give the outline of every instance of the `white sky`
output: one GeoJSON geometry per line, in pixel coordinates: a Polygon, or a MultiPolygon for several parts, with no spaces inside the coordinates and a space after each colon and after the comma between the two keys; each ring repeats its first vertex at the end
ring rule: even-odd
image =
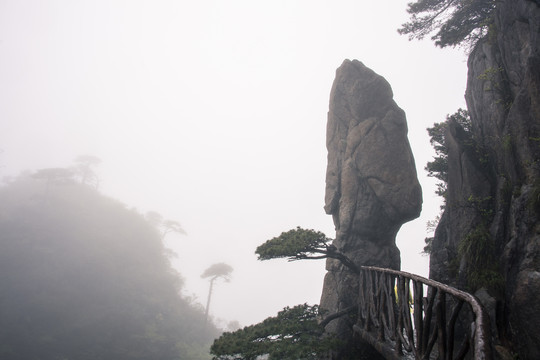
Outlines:
{"type": "Polygon", "coordinates": [[[422,217],[403,226],[397,241],[402,253],[402,270],[427,275],[428,258],[420,256],[426,235],[425,224],[438,213],[439,201],[434,194],[435,181],[427,177],[423,168],[433,155],[426,128],[462,107],[466,76],[465,56],[460,49],[437,49],[429,40],[410,42],[395,30],[407,20],[406,5],[410,0],[383,1],[341,0],[151,0],[62,0],[0,0],[0,150],[0,176],[15,175],[23,170],[72,165],[73,158],[84,153],[98,156],[103,162],[99,169],[103,191],[142,212],[154,210],[181,223],[189,235],[170,237],[168,243],[180,253],[174,264],[186,279],[184,293],[205,304],[208,283],[199,276],[213,262],[226,262],[234,267],[233,281],[216,285],[210,313],[224,322],[237,319],[243,326],[260,321],[288,305],[319,302],[324,272],[324,262],[257,261],[253,250],[264,241],[298,225],[335,235],[331,217],[323,213],[326,163],[325,133],[329,95],[335,72],[344,59],[358,59],[391,82],[397,104],[407,112],[410,140],[424,194],[422,217]]]}

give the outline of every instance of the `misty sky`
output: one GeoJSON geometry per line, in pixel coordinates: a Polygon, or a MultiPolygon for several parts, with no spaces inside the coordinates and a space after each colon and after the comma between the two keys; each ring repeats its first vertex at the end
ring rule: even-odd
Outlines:
{"type": "Polygon", "coordinates": [[[437,49],[429,40],[410,42],[395,30],[407,20],[406,5],[409,0],[387,2],[355,0],[169,0],[62,0],[0,0],[0,177],[19,174],[23,170],[69,166],[79,154],[97,155],[103,161],[98,170],[103,192],[143,212],[153,210],[182,224],[188,236],[172,235],[166,243],[179,252],[174,264],[185,279],[184,293],[204,305],[209,282],[199,276],[211,263],[225,262],[235,267],[231,283],[217,283],[210,313],[224,322],[237,319],[242,325],[258,322],[288,305],[319,302],[324,272],[324,261],[293,262],[277,261],[258,262],[254,254],[255,247],[268,239],[297,226],[323,231],[332,238],[335,234],[331,218],[323,211],[326,163],[325,134],[329,95],[336,68],[346,59],[357,59],[390,81],[397,104],[407,112],[409,135],[425,200],[421,217],[403,227],[398,236],[403,270],[427,275],[428,258],[420,256],[426,234],[425,223],[437,215],[440,202],[434,194],[435,180],[426,177],[424,165],[434,155],[425,129],[465,105],[466,57],[461,49],[437,49]]]}

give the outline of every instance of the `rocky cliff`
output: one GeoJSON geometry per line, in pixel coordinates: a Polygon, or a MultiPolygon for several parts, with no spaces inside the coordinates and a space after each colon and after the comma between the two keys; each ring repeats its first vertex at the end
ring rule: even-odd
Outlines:
{"type": "Polygon", "coordinates": [[[445,141],[448,151],[448,183],[445,209],[435,234],[430,267],[430,277],[476,293],[487,307],[491,317],[497,352],[503,358],[517,355],[521,359],[540,359],[540,353],[540,249],[540,5],[538,1],[526,0],[504,0],[497,3],[494,25],[488,37],[477,44],[470,55],[466,99],[471,121],[469,129],[449,120],[445,141]]]}
{"type": "MultiPolygon", "coordinates": [[[[395,243],[395,237],[402,224],[415,218],[420,214],[422,201],[421,189],[417,177],[414,160],[407,137],[407,126],[405,114],[394,101],[392,90],[388,82],[358,61],[346,60],[337,71],[335,80],[331,91],[327,130],[328,161],[326,182],[325,211],[332,215],[336,229],[334,245],[358,266],[367,265],[400,269],[400,253],[395,243]]],[[[336,260],[329,259],[320,306],[331,313],[340,311],[356,304],[358,293],[357,277],[336,260]]],[[[330,323],[327,329],[345,340],[351,340],[353,319],[344,317],[330,323]]]]}

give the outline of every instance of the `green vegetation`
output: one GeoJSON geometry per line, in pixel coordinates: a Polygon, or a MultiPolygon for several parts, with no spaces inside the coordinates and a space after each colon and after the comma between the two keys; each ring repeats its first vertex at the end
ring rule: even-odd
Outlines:
{"type": "Polygon", "coordinates": [[[287,307],[281,311],[274,317],[269,317],[262,322],[233,332],[225,332],[211,347],[211,353],[215,355],[215,360],[253,360],[260,356],[268,354],[270,360],[275,359],[283,360],[310,359],[317,359],[319,355],[324,353],[336,347],[339,343],[335,338],[322,336],[324,329],[318,322],[320,315],[318,305],[311,306],[303,304],[291,308],[287,307]]]}
{"type": "Polygon", "coordinates": [[[431,254],[433,250],[433,243],[434,237],[426,237],[424,240],[425,245],[421,253],[425,255],[431,255],[431,254]]]}
{"type": "MultiPolygon", "coordinates": [[[[215,360],[255,360],[258,356],[267,355],[271,359],[318,359],[323,354],[340,346],[339,342],[335,338],[324,333],[324,328],[330,321],[349,314],[355,311],[357,307],[352,307],[323,318],[317,305],[311,306],[304,304],[291,308],[287,307],[275,317],[271,317],[258,324],[246,327],[237,331],[224,333],[211,347],[211,353],[216,356],[215,360]]],[[[256,252],[259,260],[266,260],[280,258],[286,258],[290,261],[306,259],[315,259],[334,258],[340,261],[353,272],[358,273],[359,271],[355,264],[343,254],[335,246],[327,244],[332,240],[323,233],[314,230],[297,227],[269,240],[257,247],[256,252]]]]}
{"type": "Polygon", "coordinates": [[[497,257],[495,245],[493,240],[489,232],[488,225],[493,219],[494,214],[493,207],[493,200],[492,196],[480,197],[470,196],[466,199],[465,206],[474,209],[476,213],[481,215],[477,225],[461,239],[458,245],[458,258],[464,260],[466,265],[466,278],[467,286],[470,291],[475,291],[482,287],[499,292],[504,288],[504,280],[500,272],[500,263],[497,257]]]}
{"type": "Polygon", "coordinates": [[[502,67],[496,67],[498,68],[493,67],[489,67],[481,74],[477,77],[479,80],[494,81],[500,73],[504,71],[502,67]]]}
{"type": "Polygon", "coordinates": [[[502,145],[504,150],[506,151],[510,151],[512,148],[512,136],[508,134],[503,137],[502,145]]]}
{"type": "Polygon", "coordinates": [[[467,200],[467,206],[472,208],[476,210],[476,212],[480,214],[482,218],[483,223],[485,224],[489,223],[492,219],[494,214],[493,209],[493,199],[491,196],[481,197],[477,197],[470,195],[467,200]]]}
{"type": "Polygon", "coordinates": [[[505,72],[503,67],[489,67],[481,74],[476,79],[482,80],[488,82],[484,87],[484,90],[494,92],[499,98],[495,102],[495,104],[502,105],[505,111],[508,111],[511,107],[513,103],[513,97],[508,87],[507,81],[504,76],[505,72]]]}
{"type": "Polygon", "coordinates": [[[470,48],[480,39],[484,37],[493,27],[493,15],[497,2],[494,0],[416,0],[415,2],[409,3],[407,11],[411,16],[410,21],[402,25],[402,27],[397,31],[401,34],[409,35],[409,39],[422,39],[428,35],[433,34],[431,38],[437,46],[441,47],[461,45],[470,48]]]}
{"type": "Polygon", "coordinates": [[[470,232],[462,239],[458,245],[458,254],[460,258],[465,260],[467,265],[467,286],[471,291],[475,291],[481,287],[485,287],[490,290],[501,291],[504,285],[504,280],[500,273],[499,266],[499,262],[496,257],[495,248],[492,239],[486,226],[483,222],[470,232]]]}
{"type": "Polygon", "coordinates": [[[312,230],[308,230],[297,227],[267,241],[255,249],[258,256],[258,260],[266,260],[278,258],[288,258],[289,261],[314,258],[325,258],[328,251],[331,245],[327,245],[332,239],[328,238],[324,233],[312,230]],[[321,256],[312,256],[313,253],[323,254],[321,256]]]}
{"type": "Polygon", "coordinates": [[[280,258],[288,258],[290,261],[308,259],[316,259],[333,258],[340,261],[351,270],[357,274],[359,271],[355,264],[336,248],[333,244],[328,244],[332,239],[327,237],[324,233],[309,229],[298,228],[283,232],[280,236],[270,239],[255,249],[258,256],[258,260],[266,260],[280,258]]]}
{"type": "Polygon", "coordinates": [[[531,195],[529,199],[528,205],[529,209],[533,212],[540,213],[540,180],[536,180],[533,184],[532,186],[531,195]]]}
{"type": "Polygon", "coordinates": [[[161,240],[162,232],[146,220],[144,216],[113,199],[101,195],[96,189],[95,178],[87,174],[78,178],[66,169],[46,169],[27,176],[22,176],[0,187],[0,285],[2,289],[0,300],[0,358],[14,360],[38,359],[43,360],[77,359],[82,360],[113,359],[182,359],[189,360],[210,359],[209,346],[219,332],[213,325],[206,325],[202,307],[179,295],[182,288],[182,279],[171,267],[161,240]]]}
{"type": "MultiPolygon", "coordinates": [[[[441,214],[438,214],[435,219],[427,221],[426,226],[427,233],[430,234],[434,235],[435,232],[438,225],[440,221],[441,214]]],[[[434,236],[432,236],[424,238],[425,245],[423,249],[422,254],[426,255],[430,255],[431,254],[433,249],[432,247],[434,236]]]]}
{"type": "Polygon", "coordinates": [[[451,115],[447,115],[446,121],[434,124],[433,127],[427,129],[430,138],[430,142],[436,153],[436,155],[432,161],[427,163],[425,167],[429,177],[433,177],[441,181],[437,185],[436,194],[444,198],[445,200],[446,196],[448,179],[448,148],[446,142],[446,133],[449,121],[454,121],[460,125],[468,134],[471,130],[471,120],[468,111],[460,108],[457,112],[451,115]]]}
{"type": "MultiPolygon", "coordinates": [[[[472,208],[480,217],[479,225],[464,237],[458,245],[456,261],[450,264],[450,272],[457,275],[460,259],[464,259],[467,265],[467,286],[472,292],[483,286],[493,290],[501,290],[503,281],[498,266],[493,243],[486,226],[493,220],[493,200],[492,196],[480,197],[471,195],[462,202],[461,206],[472,208]]],[[[455,114],[447,116],[446,122],[436,123],[433,127],[428,129],[430,141],[436,152],[435,159],[427,164],[424,170],[428,171],[428,176],[434,177],[441,181],[437,185],[436,193],[445,199],[445,203],[442,208],[446,206],[448,174],[448,148],[446,142],[446,133],[449,120],[453,121],[460,125],[466,133],[471,134],[471,120],[466,110],[459,109],[455,114]]],[[[475,138],[471,135],[464,145],[480,164],[485,164],[488,160],[486,153],[482,147],[476,143],[475,138]]],[[[423,253],[428,254],[432,252],[433,237],[426,237],[423,253]]],[[[438,223],[438,219],[427,225],[432,227],[438,223]]]]}

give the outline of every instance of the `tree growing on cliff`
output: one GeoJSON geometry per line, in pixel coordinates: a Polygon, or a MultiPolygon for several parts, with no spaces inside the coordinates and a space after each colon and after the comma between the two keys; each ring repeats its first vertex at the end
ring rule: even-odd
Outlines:
{"type": "Polygon", "coordinates": [[[432,161],[428,162],[425,167],[429,177],[433,177],[441,181],[437,185],[436,194],[444,198],[446,197],[448,177],[448,148],[446,142],[446,133],[449,120],[450,121],[454,121],[460,125],[466,132],[470,132],[471,128],[471,121],[468,111],[460,108],[453,115],[447,115],[445,122],[436,123],[431,127],[427,129],[430,138],[430,142],[434,149],[436,154],[432,161]]]}
{"type": "MultiPolygon", "coordinates": [[[[471,121],[468,111],[461,108],[451,115],[447,115],[446,120],[440,123],[436,123],[431,127],[426,129],[430,137],[430,142],[436,153],[432,161],[428,162],[424,168],[427,172],[429,177],[433,177],[439,180],[435,193],[443,198],[444,200],[441,210],[445,209],[447,192],[448,174],[448,148],[446,142],[446,134],[449,121],[455,121],[467,132],[471,132],[471,121]]],[[[429,233],[434,233],[440,219],[440,214],[433,220],[427,222],[427,229],[429,233]]],[[[433,236],[424,238],[425,246],[422,253],[429,255],[432,250],[432,246],[433,236]]]]}
{"type": "Polygon", "coordinates": [[[435,151],[436,155],[433,160],[427,163],[424,169],[426,170],[429,177],[434,177],[440,181],[436,184],[437,188],[435,192],[438,195],[445,198],[447,189],[448,173],[448,150],[445,143],[445,134],[447,126],[447,122],[439,122],[441,123],[436,123],[431,127],[427,129],[430,138],[430,142],[435,151]]]}
{"type": "Polygon", "coordinates": [[[258,260],[266,260],[280,258],[286,258],[290,261],[309,259],[318,259],[333,258],[338,260],[355,273],[359,272],[358,267],[346,256],[342,253],[333,245],[328,243],[333,241],[323,233],[315,230],[298,228],[281,233],[278,237],[274,237],[258,247],[255,252],[258,256],[258,260]]]}
{"type": "Polygon", "coordinates": [[[291,307],[286,307],[274,317],[269,317],[262,322],[254,325],[248,326],[234,332],[226,332],[220,338],[216,339],[211,347],[211,352],[217,360],[253,360],[260,356],[267,355],[271,359],[317,359],[319,355],[335,348],[339,344],[338,340],[330,336],[323,337],[324,328],[319,321],[321,315],[318,306],[304,304],[291,307]]]}
{"type": "MultiPolygon", "coordinates": [[[[211,352],[217,360],[253,360],[262,355],[268,355],[270,359],[316,359],[331,350],[337,349],[340,343],[337,339],[324,333],[325,326],[331,321],[356,311],[357,307],[353,306],[332,314],[322,314],[317,305],[311,306],[304,304],[291,308],[287,307],[275,317],[271,317],[258,324],[246,327],[234,332],[227,332],[214,342],[211,348],[211,352]]],[[[323,232],[297,227],[267,241],[255,249],[259,260],[266,260],[280,258],[286,258],[290,261],[309,259],[317,259],[334,258],[340,261],[352,271],[358,274],[359,268],[334,246],[328,243],[333,239],[328,238],[323,232]]]]}
{"type": "Polygon", "coordinates": [[[432,34],[431,38],[437,46],[442,48],[448,46],[464,45],[466,47],[472,47],[477,41],[488,33],[490,26],[493,22],[493,13],[496,7],[496,0],[417,0],[408,4],[407,12],[410,14],[410,21],[402,25],[398,32],[404,35],[409,35],[409,39],[422,39],[426,36],[432,34]]]}

